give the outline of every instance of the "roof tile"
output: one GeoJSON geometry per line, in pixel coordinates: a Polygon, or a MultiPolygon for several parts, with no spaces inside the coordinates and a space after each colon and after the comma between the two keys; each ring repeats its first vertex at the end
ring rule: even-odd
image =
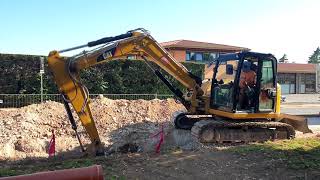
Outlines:
{"type": "Polygon", "coordinates": [[[289,63],[278,63],[278,67],[277,71],[281,73],[316,73],[316,64],[305,64],[289,63]]]}
{"type": "Polygon", "coordinates": [[[171,41],[160,43],[160,44],[166,48],[175,48],[194,49],[201,49],[216,50],[220,50],[237,51],[250,50],[250,49],[243,47],[233,46],[221,44],[217,44],[213,43],[203,42],[187,40],[173,40],[175,41],[171,41]]]}

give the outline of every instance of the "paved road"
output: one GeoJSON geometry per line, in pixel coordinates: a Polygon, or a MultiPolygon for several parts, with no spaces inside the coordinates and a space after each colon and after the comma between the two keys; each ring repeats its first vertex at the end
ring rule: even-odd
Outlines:
{"type": "Polygon", "coordinates": [[[305,103],[320,104],[320,94],[291,94],[289,95],[284,95],[286,98],[286,103],[305,103]]]}
{"type": "Polygon", "coordinates": [[[308,119],[308,124],[310,129],[315,132],[320,132],[320,94],[295,94],[293,95],[285,95],[286,97],[286,102],[282,103],[281,106],[281,112],[284,113],[295,115],[305,115],[309,116],[308,119]]]}
{"type": "Polygon", "coordinates": [[[308,120],[308,125],[310,129],[314,132],[320,132],[320,117],[309,117],[308,120]]]}
{"type": "Polygon", "coordinates": [[[282,104],[281,105],[281,112],[283,113],[295,115],[319,115],[320,109],[320,103],[318,104],[311,104],[307,103],[299,104],[288,103],[284,103],[282,104]]]}
{"type": "Polygon", "coordinates": [[[319,115],[320,109],[320,94],[295,94],[291,95],[285,95],[286,99],[286,101],[285,102],[281,104],[281,112],[289,114],[298,115],[319,115]]]}

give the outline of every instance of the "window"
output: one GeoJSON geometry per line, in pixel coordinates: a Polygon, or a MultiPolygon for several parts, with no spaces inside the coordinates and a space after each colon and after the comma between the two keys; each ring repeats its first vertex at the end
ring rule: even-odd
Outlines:
{"type": "Polygon", "coordinates": [[[186,61],[190,61],[191,60],[191,56],[189,51],[186,51],[186,61]]]}
{"type": "Polygon", "coordinates": [[[132,60],[136,59],[136,56],[134,55],[128,55],[127,58],[128,60],[132,60]]]}
{"type": "Polygon", "coordinates": [[[265,61],[263,62],[262,73],[262,82],[263,82],[262,84],[267,86],[268,83],[270,85],[273,84],[273,75],[272,62],[270,61],[265,61]]]}
{"type": "MultiPolygon", "coordinates": [[[[296,86],[295,88],[296,82],[296,74],[292,73],[279,73],[278,76],[278,83],[280,83],[281,87],[281,93],[284,94],[294,94],[295,92],[296,86]]],[[[303,76],[300,78],[305,79],[305,77],[303,76]]]]}
{"type": "Polygon", "coordinates": [[[186,51],[186,61],[197,61],[207,63],[214,61],[218,56],[218,53],[206,52],[198,52],[186,51]]]}
{"type": "Polygon", "coordinates": [[[195,56],[195,60],[198,61],[202,61],[203,59],[203,54],[201,53],[196,53],[195,56]]]}
{"type": "Polygon", "coordinates": [[[203,61],[207,62],[211,62],[215,60],[218,56],[218,53],[203,53],[203,61]]]}
{"type": "Polygon", "coordinates": [[[314,93],[316,90],[316,75],[314,74],[305,74],[305,80],[306,90],[305,88],[306,93],[314,93]]]}
{"type": "Polygon", "coordinates": [[[191,61],[195,61],[195,53],[194,52],[190,52],[190,59],[191,61]]]}
{"type": "MultiPolygon", "coordinates": [[[[259,110],[262,111],[271,111],[273,108],[274,100],[273,98],[269,98],[267,94],[268,94],[268,89],[270,89],[275,88],[274,83],[273,69],[271,60],[264,60],[262,63],[262,67],[261,86],[261,90],[259,98],[259,110]]],[[[290,90],[291,91],[292,91],[291,87],[290,90]]]]}
{"type": "Polygon", "coordinates": [[[209,60],[216,60],[214,59],[218,58],[218,53],[210,53],[210,57],[209,60]]]}
{"type": "Polygon", "coordinates": [[[295,84],[290,84],[289,87],[290,88],[289,91],[290,94],[295,94],[295,88],[296,90],[295,84]]]}
{"type": "Polygon", "coordinates": [[[212,107],[216,107],[221,110],[231,111],[233,107],[233,88],[234,80],[236,75],[236,71],[231,75],[226,73],[226,66],[228,65],[232,65],[234,70],[236,70],[238,65],[238,60],[231,60],[227,61],[219,62],[217,71],[215,75],[217,83],[219,81],[223,83],[221,84],[215,83],[212,90],[211,99],[212,97],[211,105],[212,107]]]}

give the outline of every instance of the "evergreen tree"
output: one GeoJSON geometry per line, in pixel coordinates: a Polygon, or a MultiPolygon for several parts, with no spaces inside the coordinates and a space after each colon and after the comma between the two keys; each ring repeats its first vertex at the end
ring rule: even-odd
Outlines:
{"type": "Polygon", "coordinates": [[[314,52],[309,58],[308,64],[309,63],[316,64],[320,63],[320,48],[318,47],[314,52]]]}
{"type": "Polygon", "coordinates": [[[279,59],[279,63],[286,63],[288,60],[287,55],[285,54],[279,59]]]}

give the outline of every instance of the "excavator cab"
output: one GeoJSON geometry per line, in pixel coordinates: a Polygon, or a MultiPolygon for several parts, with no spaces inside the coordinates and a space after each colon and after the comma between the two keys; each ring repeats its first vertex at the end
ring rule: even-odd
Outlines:
{"type": "Polygon", "coordinates": [[[251,52],[241,52],[243,53],[222,54],[216,61],[214,69],[211,92],[210,108],[233,113],[258,113],[275,112],[276,110],[277,85],[276,80],[277,64],[276,59],[273,55],[251,52]]]}
{"type": "Polygon", "coordinates": [[[241,53],[223,54],[216,60],[211,88],[210,101],[208,112],[213,116],[210,118],[197,118],[191,129],[192,134],[198,138],[200,142],[207,143],[216,142],[220,143],[227,142],[239,142],[266,141],[272,139],[289,139],[295,137],[295,129],[305,133],[312,131],[308,128],[307,120],[303,117],[280,114],[280,102],[281,96],[280,85],[277,84],[276,71],[277,73],[277,63],[276,59],[273,55],[253,52],[239,52],[241,53]]]}

